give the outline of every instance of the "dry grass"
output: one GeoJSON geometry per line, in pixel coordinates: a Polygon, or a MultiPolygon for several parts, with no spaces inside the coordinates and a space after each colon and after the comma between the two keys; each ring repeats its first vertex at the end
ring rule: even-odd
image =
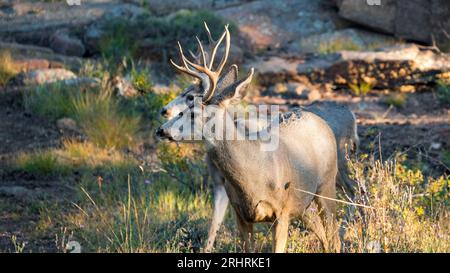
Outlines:
{"type": "Polygon", "coordinates": [[[0,87],[2,87],[6,85],[12,77],[18,73],[18,72],[14,66],[14,64],[13,60],[9,51],[5,51],[3,50],[1,51],[0,52],[0,87]]]}

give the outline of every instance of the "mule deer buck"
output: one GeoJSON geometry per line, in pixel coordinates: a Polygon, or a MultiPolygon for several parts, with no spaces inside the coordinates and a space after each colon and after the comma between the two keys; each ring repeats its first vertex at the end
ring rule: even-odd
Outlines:
{"type": "MultiPolygon", "coordinates": [[[[325,249],[339,251],[340,245],[334,217],[336,204],[328,198],[334,198],[337,169],[337,147],[335,137],[332,130],[326,122],[316,114],[299,109],[281,116],[283,120],[279,127],[279,146],[273,151],[265,151],[260,148],[263,144],[261,140],[237,140],[207,139],[209,159],[224,179],[224,185],[237,216],[238,227],[242,236],[245,250],[250,250],[254,222],[274,222],[273,251],[284,252],[287,239],[289,221],[294,217],[301,217],[310,228],[317,234],[325,249]],[[320,216],[308,209],[314,201],[321,210],[320,216]],[[315,194],[326,198],[318,198],[311,194],[315,194]]],[[[223,58],[218,70],[214,72],[203,54],[201,66],[187,59],[179,46],[180,55],[183,67],[171,62],[177,69],[198,79],[199,85],[205,90],[200,108],[191,105],[176,117],[163,124],[157,131],[158,136],[172,140],[179,139],[186,133],[172,129],[181,119],[212,105],[218,108],[216,115],[222,123],[230,114],[229,110],[242,98],[245,89],[252,79],[253,71],[245,78],[229,85],[219,93],[214,94],[218,79],[218,71],[223,68],[223,58]]],[[[201,128],[209,119],[201,114],[199,118],[190,121],[201,128]]],[[[228,131],[226,126],[217,127],[228,131]]],[[[203,49],[200,41],[198,41],[202,53],[203,49]]]]}
{"type": "MultiPolygon", "coordinates": [[[[348,177],[347,163],[346,158],[347,147],[352,148],[358,144],[358,138],[356,132],[356,122],[353,114],[347,107],[330,102],[316,102],[309,106],[305,106],[302,110],[312,112],[318,115],[326,121],[333,131],[335,135],[338,148],[338,185],[343,188],[351,198],[356,183],[348,177]]],[[[208,235],[208,240],[204,252],[211,252],[217,232],[220,227],[224,217],[229,201],[228,197],[225,190],[224,179],[220,172],[207,154],[206,161],[210,175],[214,182],[214,207],[213,216],[208,235]]],[[[203,90],[200,84],[197,81],[188,87],[172,101],[163,107],[161,114],[169,120],[177,116],[191,105],[195,98],[202,98],[207,90],[203,90]]],[[[219,40],[214,41],[208,27],[205,22],[205,28],[207,32],[210,45],[210,52],[204,54],[211,64],[218,46],[225,37],[225,62],[229,52],[230,42],[227,27],[219,40]]],[[[224,75],[220,75],[217,86],[217,93],[219,93],[238,79],[238,69],[236,65],[232,65],[225,73],[224,75]]],[[[201,53],[196,56],[192,54],[198,63],[201,53]]]]}

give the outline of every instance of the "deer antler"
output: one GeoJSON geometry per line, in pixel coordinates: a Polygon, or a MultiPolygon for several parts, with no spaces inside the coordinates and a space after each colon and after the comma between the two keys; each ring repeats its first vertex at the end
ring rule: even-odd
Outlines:
{"type": "Polygon", "coordinates": [[[201,58],[201,65],[194,63],[185,57],[180,43],[178,42],[179,53],[183,66],[177,65],[170,59],[171,64],[178,70],[199,79],[204,90],[203,99],[205,102],[209,101],[214,93],[220,74],[224,67],[229,54],[230,44],[230,34],[228,29],[228,25],[225,26],[225,30],[219,40],[215,41],[213,40],[209,29],[206,23],[204,23],[208,36],[211,52],[209,56],[209,63],[208,60],[208,55],[204,50],[203,46],[199,38],[197,36],[196,38],[198,45],[199,55],[195,56],[191,51],[190,53],[198,63],[201,58]],[[225,51],[220,63],[215,71],[213,70],[213,66],[216,53],[219,46],[222,42],[225,37],[225,51]]]}

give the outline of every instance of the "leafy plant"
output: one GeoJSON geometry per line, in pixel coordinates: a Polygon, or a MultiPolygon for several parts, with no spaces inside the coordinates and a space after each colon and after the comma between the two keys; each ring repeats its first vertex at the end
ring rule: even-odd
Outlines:
{"type": "Polygon", "coordinates": [[[354,95],[364,98],[373,88],[374,87],[373,83],[372,83],[365,81],[361,81],[355,84],[349,84],[349,87],[354,95]]]}

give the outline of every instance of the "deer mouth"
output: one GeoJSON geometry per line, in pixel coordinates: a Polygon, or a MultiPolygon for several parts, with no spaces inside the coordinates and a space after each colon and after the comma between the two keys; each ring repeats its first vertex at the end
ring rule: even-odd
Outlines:
{"type": "Polygon", "coordinates": [[[160,139],[166,139],[170,141],[174,141],[173,137],[167,134],[164,129],[160,128],[158,128],[156,132],[156,136],[160,139]]]}

